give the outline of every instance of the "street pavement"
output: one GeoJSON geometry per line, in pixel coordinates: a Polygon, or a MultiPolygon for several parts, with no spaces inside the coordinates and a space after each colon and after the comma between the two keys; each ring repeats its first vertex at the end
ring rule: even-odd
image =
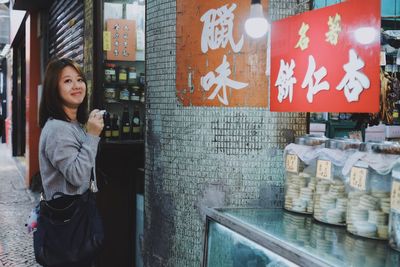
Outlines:
{"type": "Polygon", "coordinates": [[[0,144],[0,267],[20,267],[31,266],[36,267],[41,266],[36,263],[34,258],[32,240],[32,233],[28,233],[25,224],[32,208],[37,204],[39,197],[39,193],[34,193],[26,188],[19,166],[15,159],[11,157],[11,153],[8,147],[4,144],[0,144]]]}

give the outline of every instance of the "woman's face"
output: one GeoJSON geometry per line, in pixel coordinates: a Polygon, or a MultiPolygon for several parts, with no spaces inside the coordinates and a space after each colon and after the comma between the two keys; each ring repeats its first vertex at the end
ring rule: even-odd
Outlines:
{"type": "Polygon", "coordinates": [[[82,102],[85,96],[86,92],[86,86],[84,80],[74,68],[70,66],[66,66],[61,72],[59,81],[58,86],[61,98],[62,98],[64,106],[70,108],[78,108],[82,102]]]}

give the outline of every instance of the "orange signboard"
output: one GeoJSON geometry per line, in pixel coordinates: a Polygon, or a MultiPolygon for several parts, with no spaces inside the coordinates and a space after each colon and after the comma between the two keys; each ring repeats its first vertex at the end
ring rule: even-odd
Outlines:
{"type": "MultiPolygon", "coordinates": [[[[228,3],[220,0],[200,1],[193,1],[177,0],[177,35],[176,54],[177,71],[176,75],[177,97],[184,106],[248,107],[268,107],[268,82],[266,74],[267,60],[267,36],[254,40],[244,32],[244,24],[249,15],[251,1],[247,0],[232,1],[228,3]]],[[[265,13],[268,7],[266,0],[262,2],[265,13]]]]}
{"type": "Polygon", "coordinates": [[[108,47],[111,49],[107,51],[107,60],[128,61],[134,61],[136,58],[136,24],[135,20],[117,19],[109,19],[106,23],[107,31],[111,33],[111,38],[104,38],[108,42],[112,42],[110,43],[104,44],[104,47],[108,47]]]}

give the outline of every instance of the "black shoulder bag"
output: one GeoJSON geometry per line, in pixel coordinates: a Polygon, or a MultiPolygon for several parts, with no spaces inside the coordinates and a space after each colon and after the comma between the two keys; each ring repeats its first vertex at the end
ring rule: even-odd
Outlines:
{"type": "Polygon", "coordinates": [[[47,201],[43,199],[40,202],[40,207],[37,230],[33,233],[34,249],[35,257],[37,262],[45,266],[75,266],[82,263],[91,261],[99,250],[103,242],[104,236],[102,221],[96,206],[95,194],[92,189],[92,184],[94,181],[92,169],[89,189],[84,193],[80,195],[69,195],[58,192],[53,195],[51,200],[47,201]]]}

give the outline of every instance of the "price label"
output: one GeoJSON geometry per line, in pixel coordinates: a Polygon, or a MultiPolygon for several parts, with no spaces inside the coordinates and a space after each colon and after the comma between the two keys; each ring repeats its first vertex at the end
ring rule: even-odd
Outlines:
{"type": "Polygon", "coordinates": [[[391,199],[391,208],[395,210],[396,212],[400,213],[400,182],[395,181],[394,180],[392,184],[391,199]]]}
{"type": "Polygon", "coordinates": [[[381,66],[385,66],[386,64],[386,53],[385,51],[381,51],[380,54],[380,64],[381,66]]]}
{"type": "Polygon", "coordinates": [[[299,171],[299,159],[297,155],[288,154],[286,157],[286,171],[296,173],[300,172],[299,171]]]}
{"type": "Polygon", "coordinates": [[[332,168],[332,164],[330,161],[324,160],[318,160],[317,162],[317,166],[316,177],[318,178],[325,179],[329,179],[330,181],[332,175],[331,172],[332,168]]]}
{"type": "Polygon", "coordinates": [[[366,190],[366,179],[368,170],[365,168],[356,167],[352,167],[350,175],[350,186],[356,189],[364,191],[366,190]]]}
{"type": "Polygon", "coordinates": [[[111,32],[109,31],[103,31],[103,50],[106,51],[111,51],[111,32]]]}

